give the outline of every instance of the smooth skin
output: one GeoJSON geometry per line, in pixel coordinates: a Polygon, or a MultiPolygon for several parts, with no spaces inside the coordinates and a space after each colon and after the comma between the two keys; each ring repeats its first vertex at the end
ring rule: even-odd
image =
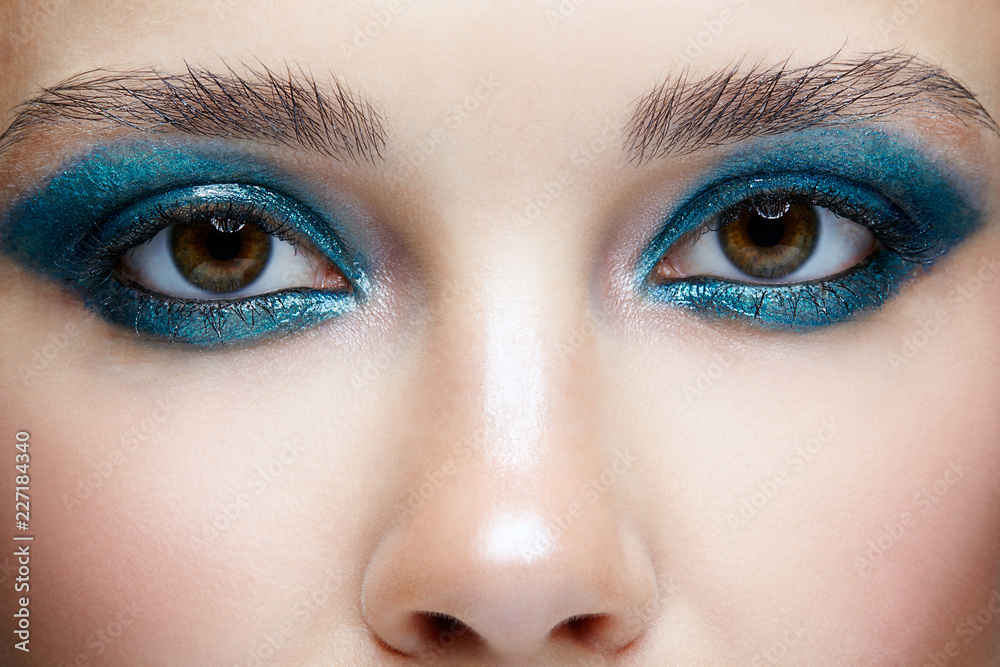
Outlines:
{"type": "MultiPolygon", "coordinates": [[[[46,86],[93,67],[181,69],[184,64],[294,63],[323,81],[335,76],[379,107],[390,130],[384,165],[357,165],[285,148],[248,146],[321,191],[353,203],[352,227],[377,274],[379,293],[363,310],[290,337],[240,349],[194,350],[135,342],[133,334],[103,322],[58,285],[0,257],[0,484],[8,545],[13,523],[15,432],[31,433],[31,653],[12,651],[14,558],[3,550],[3,653],[20,665],[229,665],[484,664],[511,665],[996,665],[1000,657],[1000,505],[1000,283],[995,266],[1000,253],[1000,140],[985,129],[930,119],[894,118],[885,122],[919,136],[980,187],[984,227],[880,310],[859,321],[795,334],[712,320],[643,299],[634,289],[632,269],[667,209],[721,154],[715,150],[636,166],[622,150],[621,130],[638,95],[686,66],[705,76],[738,60],[808,64],[839,51],[849,55],[901,47],[949,70],[1000,119],[1000,7],[993,0],[672,2],[410,2],[386,2],[5,2],[0,5],[0,127],[17,104],[46,86]],[[725,9],[733,19],[691,59],[689,46],[725,9]],[[730,520],[759,490],[767,500],[735,526],[730,520]],[[366,43],[357,32],[381,16],[383,24],[366,43]],[[903,365],[889,361],[916,340],[903,365]],[[49,344],[41,369],[29,364],[49,344]]],[[[71,127],[46,130],[0,159],[0,207],[87,146],[120,135],[71,127]]]]}

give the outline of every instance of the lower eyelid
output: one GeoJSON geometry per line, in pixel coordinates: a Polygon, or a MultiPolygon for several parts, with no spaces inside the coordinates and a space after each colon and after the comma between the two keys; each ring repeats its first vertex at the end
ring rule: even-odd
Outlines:
{"type": "Polygon", "coordinates": [[[851,320],[879,308],[900,289],[903,283],[910,279],[919,266],[885,253],[877,253],[872,259],[848,273],[824,281],[778,285],[752,285],[711,278],[704,278],[648,286],[645,291],[652,300],[690,311],[698,316],[738,320],[753,326],[769,329],[802,330],[831,325],[851,320]]]}
{"type": "Polygon", "coordinates": [[[140,287],[128,287],[116,281],[108,281],[87,298],[88,304],[108,321],[135,333],[140,339],[186,344],[196,347],[239,346],[294,333],[351,312],[358,304],[348,292],[319,292],[304,289],[270,293],[247,299],[230,301],[188,301],[164,299],[140,287]]]}

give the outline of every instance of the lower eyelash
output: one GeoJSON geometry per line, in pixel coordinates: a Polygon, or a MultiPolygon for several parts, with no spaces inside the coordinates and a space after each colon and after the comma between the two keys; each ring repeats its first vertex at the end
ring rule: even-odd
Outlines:
{"type": "Polygon", "coordinates": [[[648,286],[649,294],[655,298],[713,317],[736,318],[769,328],[800,329],[822,326],[853,319],[862,313],[881,307],[920,266],[894,254],[882,250],[865,262],[840,275],[818,281],[780,285],[739,283],[707,277],[701,277],[648,286]]]}
{"type": "Polygon", "coordinates": [[[202,302],[166,298],[134,285],[126,285],[112,279],[102,284],[100,290],[89,299],[90,303],[110,321],[135,331],[137,336],[151,340],[185,343],[196,346],[237,345],[250,342],[262,336],[294,332],[333,316],[346,313],[354,304],[354,298],[347,292],[317,292],[307,289],[295,289],[261,295],[242,300],[202,302]]]}

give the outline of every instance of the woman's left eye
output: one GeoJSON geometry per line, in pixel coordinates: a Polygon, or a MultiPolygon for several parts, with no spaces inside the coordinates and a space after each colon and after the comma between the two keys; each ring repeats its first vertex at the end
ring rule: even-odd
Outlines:
{"type": "Polygon", "coordinates": [[[760,327],[803,328],[844,322],[883,305],[920,267],[927,266],[959,238],[947,238],[927,220],[933,207],[944,208],[940,226],[970,225],[974,218],[966,208],[957,203],[949,210],[947,201],[912,206],[921,216],[915,217],[876,189],[836,175],[789,173],[777,173],[737,178],[707,188],[679,208],[641,259],[642,289],[654,299],[706,315],[739,320],[760,327]]]}
{"type": "Polygon", "coordinates": [[[660,258],[654,269],[653,280],[660,282],[700,276],[708,276],[753,284],[786,284],[824,279],[851,269],[877,250],[878,245],[874,234],[864,226],[804,199],[770,196],[744,202],[718,216],[712,223],[679,241],[660,258]]]}

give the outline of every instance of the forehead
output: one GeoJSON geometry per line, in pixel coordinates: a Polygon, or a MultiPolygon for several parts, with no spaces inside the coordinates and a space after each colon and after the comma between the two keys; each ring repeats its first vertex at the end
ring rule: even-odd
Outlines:
{"type": "MultiPolygon", "coordinates": [[[[319,74],[328,68],[362,82],[382,82],[386,89],[407,90],[423,85],[428,93],[446,94],[455,81],[473,81],[486,70],[517,79],[514,83],[544,82],[553,85],[564,95],[600,84],[611,94],[641,81],[644,86],[679,68],[712,70],[741,58],[780,61],[790,57],[808,62],[843,48],[849,52],[890,48],[905,44],[931,60],[972,71],[983,58],[982,47],[990,48],[1000,7],[988,0],[847,0],[833,4],[820,0],[715,0],[704,2],[642,0],[626,3],[603,0],[536,0],[525,2],[471,3],[456,0],[428,3],[400,0],[347,1],[315,0],[277,5],[259,0],[174,1],[109,3],[20,0],[0,8],[8,34],[0,47],[0,57],[38,66],[120,66],[155,63],[174,64],[179,56],[199,63],[221,56],[302,62],[319,74]],[[68,48],[52,49],[54,41],[68,48]],[[978,44],[974,54],[965,46],[978,44]]],[[[547,98],[535,98],[541,108],[547,98]]]]}

